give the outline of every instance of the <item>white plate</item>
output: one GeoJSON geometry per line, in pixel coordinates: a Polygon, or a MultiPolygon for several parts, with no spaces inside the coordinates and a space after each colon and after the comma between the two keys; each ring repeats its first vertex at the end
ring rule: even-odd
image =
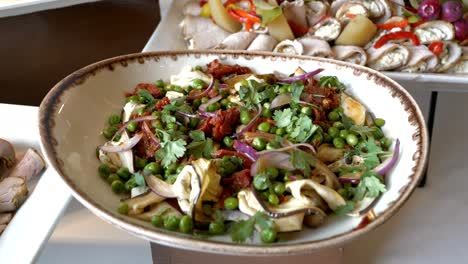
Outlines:
{"type": "Polygon", "coordinates": [[[74,5],[84,3],[98,1],[96,0],[0,0],[0,17],[5,17],[18,15],[36,12],[49,9],[60,8],[74,5]]]}
{"type": "MultiPolygon", "coordinates": [[[[4,231],[0,236],[0,263],[32,263],[36,257],[38,252],[46,241],[53,230],[58,219],[70,201],[71,195],[67,187],[51,167],[41,175],[40,179],[32,184],[29,197],[16,213],[12,220],[4,231]],[[21,248],[20,252],[17,250],[21,248]]],[[[37,122],[37,107],[0,104],[0,122],[2,125],[0,131],[0,137],[11,142],[14,146],[17,153],[23,152],[29,147],[33,147],[40,151],[39,140],[39,136],[37,122]]]]}
{"type": "MultiPolygon", "coordinates": [[[[179,0],[175,1],[172,1],[172,5],[167,14],[162,19],[155,33],[144,50],[151,51],[176,50],[186,50],[187,48],[178,25],[180,24],[183,18],[182,9],[185,3],[191,0],[179,0]],[[155,43],[152,45],[149,43],[155,43]]],[[[418,88],[426,90],[453,91],[462,91],[468,89],[468,75],[441,74],[419,73],[383,72],[388,76],[397,81],[404,87],[410,87],[415,88],[414,86],[419,83],[418,88]]]]}

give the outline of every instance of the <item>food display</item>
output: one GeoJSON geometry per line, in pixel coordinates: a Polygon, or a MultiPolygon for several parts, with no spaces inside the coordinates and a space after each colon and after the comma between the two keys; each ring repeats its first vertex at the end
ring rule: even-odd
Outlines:
{"type": "Polygon", "coordinates": [[[468,74],[468,2],[457,0],[446,1],[432,0],[413,0],[409,1],[397,0],[357,0],[313,1],[301,0],[293,1],[259,0],[202,0],[187,3],[183,10],[184,18],[181,24],[182,32],[189,49],[221,49],[276,52],[290,54],[332,58],[367,66],[380,71],[419,72],[435,73],[468,74]]]}
{"type": "Polygon", "coordinates": [[[305,73],[301,68],[291,69],[291,76],[280,76],[273,74],[255,74],[248,66],[223,64],[215,60],[204,66],[187,66],[167,80],[159,80],[154,83],[140,83],[123,98],[122,111],[110,115],[102,132],[105,142],[95,150],[100,164],[96,172],[122,200],[115,208],[121,214],[149,222],[155,227],[200,236],[228,235],[236,242],[244,242],[252,238],[257,228],[261,241],[268,243],[278,241],[278,233],[302,230],[307,227],[316,228],[326,223],[327,217],[332,214],[354,216],[363,216],[369,212],[380,195],[386,191],[385,175],[398,163],[400,140],[386,137],[382,131],[386,121],[375,116],[346,90],[345,85],[335,76],[329,76],[321,69],[305,73]]]}
{"type": "Polygon", "coordinates": [[[18,162],[15,150],[12,144],[4,139],[0,139],[0,234],[1,234],[13,217],[16,210],[18,209],[28,196],[28,188],[27,184],[40,174],[45,167],[45,163],[39,152],[33,148],[29,148],[18,162]]]}

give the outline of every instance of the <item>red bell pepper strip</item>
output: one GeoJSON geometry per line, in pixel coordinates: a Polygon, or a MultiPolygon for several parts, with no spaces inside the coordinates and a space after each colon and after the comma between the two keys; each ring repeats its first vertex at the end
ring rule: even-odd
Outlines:
{"type": "Polygon", "coordinates": [[[239,16],[245,18],[249,21],[250,21],[254,23],[261,23],[261,21],[260,17],[257,16],[247,12],[241,9],[234,9],[236,10],[232,10],[239,16]]]}
{"type": "Polygon", "coordinates": [[[399,32],[394,32],[384,35],[374,44],[374,48],[379,48],[386,44],[388,42],[392,40],[407,39],[411,39],[414,45],[420,45],[420,42],[418,38],[414,33],[406,31],[397,31],[399,32]]]}
{"type": "Polygon", "coordinates": [[[437,56],[441,54],[443,50],[443,43],[440,41],[436,41],[432,42],[429,46],[429,50],[432,52],[437,56]]]}
{"type": "Polygon", "coordinates": [[[381,24],[377,24],[377,26],[379,29],[386,30],[390,30],[394,28],[403,28],[409,25],[409,23],[407,19],[403,19],[403,20],[395,22],[381,24]]]}
{"type": "Polygon", "coordinates": [[[358,15],[350,13],[347,13],[346,12],[345,17],[352,19],[353,19],[358,15]]]}
{"type": "Polygon", "coordinates": [[[237,13],[234,9],[230,8],[227,10],[229,14],[232,18],[240,23],[245,24],[243,23],[247,23],[247,18],[243,17],[238,14],[237,13]]]}

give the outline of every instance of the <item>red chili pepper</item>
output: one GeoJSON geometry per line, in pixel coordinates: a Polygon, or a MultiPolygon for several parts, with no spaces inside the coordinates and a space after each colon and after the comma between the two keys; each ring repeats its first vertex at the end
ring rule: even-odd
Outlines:
{"type": "Polygon", "coordinates": [[[388,23],[382,24],[377,24],[377,26],[379,29],[386,30],[390,30],[394,28],[403,28],[409,25],[409,23],[407,19],[403,19],[403,20],[395,22],[388,23]]]}
{"type": "Polygon", "coordinates": [[[433,52],[434,54],[438,56],[438,55],[442,53],[443,49],[443,43],[440,41],[436,41],[432,42],[429,46],[429,50],[433,52]]]}
{"type": "Polygon", "coordinates": [[[347,13],[346,12],[345,17],[352,19],[353,19],[358,15],[350,13],[347,13]]]}
{"type": "Polygon", "coordinates": [[[407,39],[411,39],[414,45],[420,45],[420,42],[418,38],[414,33],[406,31],[397,31],[399,32],[395,32],[389,33],[383,36],[374,44],[374,48],[379,48],[386,44],[388,42],[392,40],[407,39]]]}
{"type": "Polygon", "coordinates": [[[247,12],[241,9],[237,9],[232,11],[236,12],[238,16],[240,16],[245,18],[250,21],[256,23],[261,23],[261,19],[257,16],[253,14],[247,12]]]}
{"type": "Polygon", "coordinates": [[[304,28],[291,21],[288,21],[288,23],[295,36],[296,37],[300,37],[308,33],[309,29],[310,28],[304,28]]]}
{"type": "Polygon", "coordinates": [[[234,9],[230,8],[227,10],[230,16],[235,20],[241,23],[247,23],[247,19],[246,18],[241,16],[236,13],[234,9]]]}

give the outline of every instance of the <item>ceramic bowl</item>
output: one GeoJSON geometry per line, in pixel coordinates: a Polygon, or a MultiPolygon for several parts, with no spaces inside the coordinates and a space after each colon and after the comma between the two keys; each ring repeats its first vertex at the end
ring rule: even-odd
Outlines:
{"type": "Polygon", "coordinates": [[[203,51],[199,52],[168,52],[142,53],[122,56],[101,61],[74,72],[60,82],[47,94],[40,107],[40,133],[42,146],[48,161],[56,170],[70,188],[76,199],[98,216],[116,227],[142,238],[168,246],[207,252],[243,255],[276,255],[309,253],[314,250],[341,245],[379,226],[397,212],[408,198],[419,182],[427,160],[428,139],[426,127],[421,112],[416,103],[406,90],[387,77],[371,69],[328,59],[260,53],[203,51]],[[107,183],[98,176],[97,169],[99,163],[95,156],[95,148],[104,141],[100,134],[109,115],[120,111],[124,101],[124,92],[129,91],[139,82],[153,82],[159,79],[168,80],[170,75],[178,73],[184,66],[205,64],[217,58],[223,63],[238,64],[252,68],[257,73],[275,73],[290,74],[299,66],[308,71],[318,68],[325,68],[321,75],[336,75],[347,86],[347,91],[360,100],[377,116],[385,119],[384,133],[390,137],[401,141],[401,154],[397,165],[387,177],[388,191],[379,199],[374,208],[376,219],[362,228],[357,229],[363,218],[331,216],[326,224],[316,229],[309,229],[289,234],[282,242],[266,245],[254,241],[249,243],[240,244],[232,243],[228,237],[199,238],[153,227],[149,224],[117,213],[116,209],[120,197],[112,193],[107,183]]]}

